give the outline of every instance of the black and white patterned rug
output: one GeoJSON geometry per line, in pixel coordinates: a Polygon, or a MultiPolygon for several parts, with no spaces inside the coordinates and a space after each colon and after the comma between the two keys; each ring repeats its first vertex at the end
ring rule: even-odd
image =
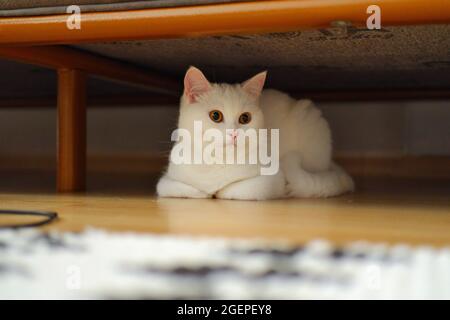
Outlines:
{"type": "Polygon", "coordinates": [[[41,233],[35,230],[0,231],[0,299],[65,299],[146,298],[169,299],[175,298],[198,299],[450,299],[450,248],[412,247],[404,245],[390,246],[357,242],[339,249],[326,241],[318,240],[301,247],[293,247],[283,243],[190,237],[126,233],[112,233],[96,229],[89,229],[82,233],[41,233]]]}

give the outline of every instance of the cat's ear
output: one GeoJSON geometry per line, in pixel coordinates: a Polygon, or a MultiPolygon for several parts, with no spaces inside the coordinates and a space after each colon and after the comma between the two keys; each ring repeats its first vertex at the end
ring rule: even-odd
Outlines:
{"type": "Polygon", "coordinates": [[[259,97],[263,89],[267,74],[267,70],[263,72],[259,73],[253,77],[243,83],[242,84],[243,89],[249,94],[252,96],[257,97],[255,98],[259,97]]]}
{"type": "Polygon", "coordinates": [[[187,71],[185,75],[184,82],[184,93],[190,103],[196,102],[198,97],[199,96],[205,93],[211,89],[211,84],[204,75],[198,68],[191,66],[187,71]]]}

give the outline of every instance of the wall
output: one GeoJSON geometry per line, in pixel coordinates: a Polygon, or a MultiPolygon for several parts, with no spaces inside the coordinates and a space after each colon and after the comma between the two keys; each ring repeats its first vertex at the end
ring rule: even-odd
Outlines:
{"type": "MultiPolygon", "coordinates": [[[[450,101],[417,101],[415,102],[363,103],[323,103],[319,105],[330,124],[334,135],[335,151],[340,154],[437,155],[450,155],[450,101]]],[[[88,111],[88,153],[94,155],[127,154],[164,154],[170,147],[170,134],[176,122],[177,108],[164,106],[148,108],[127,106],[122,108],[93,108],[88,111]]],[[[28,155],[51,156],[55,154],[56,134],[56,111],[52,109],[25,109],[0,109],[0,156],[28,155]]]]}

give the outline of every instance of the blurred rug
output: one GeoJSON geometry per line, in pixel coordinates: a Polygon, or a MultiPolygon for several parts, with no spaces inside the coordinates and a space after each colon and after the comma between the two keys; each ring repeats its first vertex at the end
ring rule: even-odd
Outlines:
{"type": "Polygon", "coordinates": [[[125,233],[112,233],[96,229],[88,229],[82,233],[42,233],[36,230],[0,231],[0,299],[142,299],[368,299],[450,299],[450,248],[412,247],[401,245],[391,246],[358,242],[339,248],[323,240],[314,241],[304,246],[291,246],[282,242],[177,236],[125,233]]]}

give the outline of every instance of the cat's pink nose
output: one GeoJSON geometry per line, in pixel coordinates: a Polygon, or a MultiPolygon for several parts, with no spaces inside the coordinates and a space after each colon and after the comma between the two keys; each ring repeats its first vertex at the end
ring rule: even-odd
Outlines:
{"type": "Polygon", "coordinates": [[[232,139],[234,144],[236,144],[238,135],[238,131],[236,130],[234,130],[230,132],[229,135],[230,135],[232,139]]]}

